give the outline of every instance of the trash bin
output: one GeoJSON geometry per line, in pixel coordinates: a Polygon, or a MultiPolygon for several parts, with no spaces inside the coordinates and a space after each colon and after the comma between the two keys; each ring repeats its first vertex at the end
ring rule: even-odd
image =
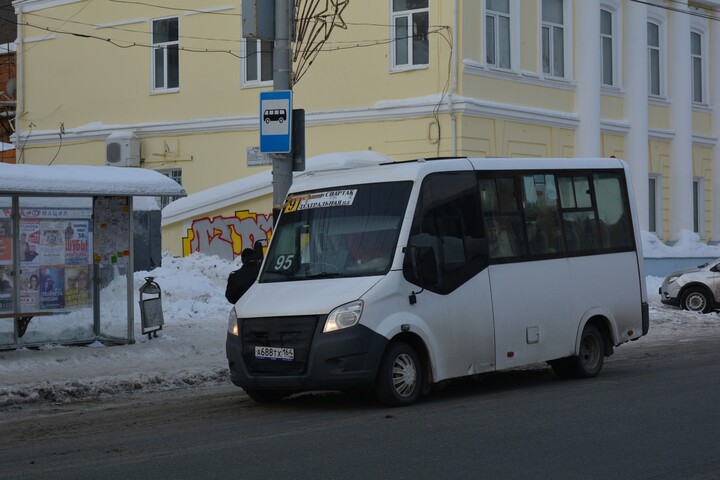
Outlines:
{"type": "Polygon", "coordinates": [[[162,329],[164,322],[161,297],[161,290],[159,285],[154,281],[154,277],[145,277],[146,283],[139,288],[140,298],[139,303],[141,316],[142,334],[147,334],[150,340],[153,336],[157,338],[157,331],[162,329]]]}

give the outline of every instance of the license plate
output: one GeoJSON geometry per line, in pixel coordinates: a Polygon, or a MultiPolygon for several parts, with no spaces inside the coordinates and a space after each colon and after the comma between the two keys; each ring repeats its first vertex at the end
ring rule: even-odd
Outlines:
{"type": "Polygon", "coordinates": [[[255,359],[271,360],[292,361],[294,360],[294,348],[283,348],[273,347],[259,346],[255,346],[255,359]]]}

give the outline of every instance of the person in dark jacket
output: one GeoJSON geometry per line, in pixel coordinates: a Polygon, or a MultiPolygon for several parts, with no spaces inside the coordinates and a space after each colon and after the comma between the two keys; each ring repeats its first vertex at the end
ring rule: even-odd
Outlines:
{"type": "Polygon", "coordinates": [[[259,253],[248,247],[241,252],[242,267],[234,271],[229,275],[225,294],[226,298],[231,304],[235,304],[257,279],[259,273],[260,265],[262,258],[262,246],[260,245],[259,253]]]}

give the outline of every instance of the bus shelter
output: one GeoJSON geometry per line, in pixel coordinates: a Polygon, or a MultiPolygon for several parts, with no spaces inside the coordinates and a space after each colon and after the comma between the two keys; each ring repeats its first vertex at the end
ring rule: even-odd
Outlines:
{"type": "Polygon", "coordinates": [[[147,196],[185,196],[185,191],[179,184],[162,174],[149,169],[68,165],[48,166],[0,164],[0,349],[49,344],[84,344],[99,341],[114,343],[130,343],[134,342],[133,225],[133,198],[147,196]]]}

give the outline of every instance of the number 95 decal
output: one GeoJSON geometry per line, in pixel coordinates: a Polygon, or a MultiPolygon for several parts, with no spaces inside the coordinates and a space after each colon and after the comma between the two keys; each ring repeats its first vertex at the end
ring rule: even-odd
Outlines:
{"type": "Polygon", "coordinates": [[[280,255],[277,259],[274,268],[276,271],[283,270],[287,270],[291,268],[293,264],[294,255],[280,255]]]}

